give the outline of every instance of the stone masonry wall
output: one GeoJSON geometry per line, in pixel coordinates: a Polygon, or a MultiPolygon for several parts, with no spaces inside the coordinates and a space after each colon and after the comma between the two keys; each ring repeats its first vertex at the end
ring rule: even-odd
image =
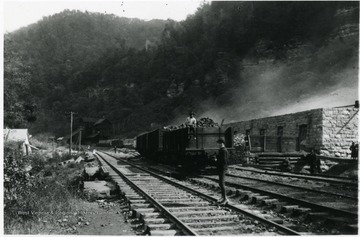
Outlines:
{"type": "Polygon", "coordinates": [[[321,153],[326,156],[341,157],[350,157],[350,152],[349,148],[353,140],[356,144],[359,139],[358,133],[359,109],[352,106],[351,107],[335,108],[324,108],[322,113],[323,119],[323,140],[321,149],[321,153]]]}
{"type": "MultiPolygon", "coordinates": [[[[295,113],[271,117],[250,120],[248,121],[244,121],[228,124],[234,128],[234,131],[239,133],[246,134],[246,130],[250,129],[250,135],[260,136],[260,129],[265,129],[266,136],[277,136],[278,129],[279,125],[283,127],[283,137],[291,137],[295,138],[299,137],[300,125],[306,125],[306,141],[303,141],[302,144],[308,147],[313,147],[319,149],[322,145],[322,133],[323,135],[322,126],[322,109],[315,109],[302,112],[295,113]]],[[[291,149],[295,152],[295,147],[291,149]]]]}

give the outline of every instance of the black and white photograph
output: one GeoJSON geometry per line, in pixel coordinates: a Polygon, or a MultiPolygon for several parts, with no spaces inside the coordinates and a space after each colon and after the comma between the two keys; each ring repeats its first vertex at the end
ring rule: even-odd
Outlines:
{"type": "Polygon", "coordinates": [[[69,1],[59,0],[3,0],[2,69],[3,118],[2,167],[2,234],[6,235],[163,236],[246,236],[335,235],[358,236],[359,56],[359,1],[239,1],[171,0],[114,1],[86,0],[69,1]]]}

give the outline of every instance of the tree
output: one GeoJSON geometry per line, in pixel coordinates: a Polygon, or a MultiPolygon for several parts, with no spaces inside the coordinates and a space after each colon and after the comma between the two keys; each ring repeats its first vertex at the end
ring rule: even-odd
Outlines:
{"type": "Polygon", "coordinates": [[[31,68],[23,63],[21,56],[17,53],[13,46],[10,38],[6,36],[5,40],[4,63],[4,123],[5,127],[16,128],[21,127],[25,127],[36,120],[36,104],[31,96],[29,92],[29,86],[31,74],[30,72],[31,68]]]}

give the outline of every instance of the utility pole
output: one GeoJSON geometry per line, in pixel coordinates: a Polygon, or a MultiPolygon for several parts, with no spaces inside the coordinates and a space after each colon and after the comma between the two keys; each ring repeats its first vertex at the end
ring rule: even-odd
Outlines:
{"type": "Polygon", "coordinates": [[[54,153],[55,150],[55,137],[50,137],[50,138],[52,142],[52,149],[54,153]]]}
{"type": "Polygon", "coordinates": [[[72,134],[73,120],[73,112],[70,112],[71,121],[70,124],[70,130],[71,128],[70,133],[71,131],[70,136],[69,152],[70,156],[71,156],[72,144],[72,134]]]}
{"type": "Polygon", "coordinates": [[[77,115],[77,113],[71,111],[69,112],[65,112],[65,114],[69,115],[70,113],[70,136],[69,151],[69,155],[71,155],[72,146],[72,142],[73,128],[73,117],[76,113],[77,115]]]}
{"type": "Polygon", "coordinates": [[[81,145],[82,131],[82,127],[80,127],[79,136],[79,153],[81,149],[81,145]]]}

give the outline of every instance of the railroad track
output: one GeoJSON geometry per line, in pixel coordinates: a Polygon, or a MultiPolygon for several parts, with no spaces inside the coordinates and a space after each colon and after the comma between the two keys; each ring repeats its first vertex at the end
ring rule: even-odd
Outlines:
{"type": "MultiPolygon", "coordinates": [[[[296,203],[312,208],[326,210],[332,213],[339,213],[339,215],[346,216],[353,218],[357,218],[357,198],[344,195],[321,191],[319,190],[310,189],[297,186],[279,183],[263,180],[259,180],[252,178],[242,178],[235,175],[227,175],[227,180],[226,185],[230,187],[239,188],[250,191],[263,193],[263,195],[267,195],[296,203]],[[337,208],[331,208],[332,205],[339,207],[337,208]]],[[[193,180],[210,180],[217,184],[218,178],[213,176],[205,176],[193,180]]]]}
{"type": "Polygon", "coordinates": [[[245,172],[251,172],[252,174],[256,173],[260,174],[264,174],[273,176],[286,177],[304,179],[308,180],[321,181],[332,183],[347,185],[357,187],[358,185],[358,180],[355,178],[343,177],[337,176],[333,176],[322,174],[316,174],[308,175],[310,174],[293,173],[281,172],[272,170],[256,169],[235,165],[231,167],[230,168],[229,166],[230,170],[237,170],[245,172]]]}
{"type": "MultiPolygon", "coordinates": [[[[229,194],[233,203],[252,204],[254,209],[260,212],[272,212],[272,211],[280,213],[277,215],[287,218],[293,218],[292,223],[304,222],[311,226],[312,230],[318,234],[357,234],[358,230],[357,221],[357,185],[355,189],[353,184],[346,181],[341,185],[348,185],[354,188],[348,195],[337,193],[328,192],[316,189],[311,189],[273,182],[269,182],[266,180],[258,180],[248,177],[243,181],[235,175],[229,175],[234,177],[226,178],[229,182],[227,183],[229,194]],[[335,203],[336,208],[332,207],[335,203]],[[229,179],[233,179],[231,183],[229,179]],[[273,183],[273,187],[269,185],[273,183]],[[255,182],[263,183],[261,184],[255,182]]],[[[211,190],[218,191],[217,176],[213,177],[200,177],[189,179],[193,183],[204,188],[204,192],[211,190]]],[[[152,166],[150,169],[169,175],[174,175],[165,169],[152,166]]],[[[301,228],[297,225],[290,226],[288,222],[286,225],[300,232],[306,232],[301,228]]],[[[340,183],[333,184],[331,179],[330,185],[335,185],[335,190],[340,183]]],[[[327,183],[327,177],[320,182],[327,183]]],[[[305,181],[307,177],[302,177],[305,181]]],[[[318,184],[319,180],[314,184],[318,184]]]]}
{"type": "MultiPolygon", "coordinates": [[[[286,184],[273,182],[266,180],[261,180],[251,177],[239,177],[235,175],[228,175],[226,184],[232,197],[245,203],[252,203],[257,204],[275,209],[280,213],[286,214],[289,216],[299,216],[299,219],[310,222],[318,222],[323,223],[319,226],[338,227],[339,233],[350,234],[357,234],[358,230],[357,222],[358,216],[357,212],[358,208],[358,202],[357,197],[353,197],[336,193],[332,193],[319,190],[310,189],[286,184]]],[[[201,177],[189,179],[194,183],[211,188],[217,187],[218,178],[213,176],[199,176],[201,177]]]]}
{"type": "MultiPolygon", "coordinates": [[[[339,194],[326,192],[283,184],[275,184],[286,187],[284,188],[300,189],[300,192],[292,190],[282,190],[283,194],[279,193],[280,189],[268,184],[273,182],[263,181],[266,183],[261,186],[250,183],[245,184],[238,179],[234,182],[227,182],[228,192],[229,197],[233,202],[237,202],[249,204],[253,204],[255,209],[262,210],[273,210],[286,217],[295,218],[292,222],[298,222],[317,223],[311,227],[318,234],[326,233],[329,234],[358,234],[357,220],[358,216],[356,212],[357,210],[357,198],[339,194]],[[339,209],[326,206],[335,203],[339,209]],[[307,201],[295,197],[301,196],[307,198],[307,201]],[[326,198],[330,200],[326,203],[326,198]],[[312,195],[308,195],[312,192],[312,195]]],[[[197,178],[189,178],[191,182],[208,189],[218,190],[218,181],[217,177],[200,176],[197,178]]],[[[290,228],[299,230],[298,226],[294,226],[290,228]]],[[[227,175],[231,177],[237,175],[227,175]]],[[[254,180],[252,177],[247,179],[254,180]]]]}
{"type": "Polygon", "coordinates": [[[340,184],[338,183],[334,184],[331,182],[329,183],[326,179],[314,181],[310,180],[310,181],[304,177],[300,178],[296,177],[278,178],[270,177],[265,174],[258,174],[250,172],[239,172],[235,170],[230,170],[227,175],[229,177],[236,182],[236,177],[240,183],[245,183],[254,184],[253,180],[260,183],[264,183],[277,186],[288,187],[294,189],[300,190],[309,193],[317,195],[321,194],[327,195],[331,197],[335,197],[357,202],[358,198],[358,187],[351,183],[344,183],[340,184]]]}
{"type": "Polygon", "coordinates": [[[282,234],[289,235],[312,234],[311,232],[299,232],[287,227],[288,223],[267,213],[254,211],[241,204],[228,204],[221,207],[213,203],[220,197],[219,193],[200,187],[193,185],[185,181],[180,181],[159,175],[142,168],[120,160],[101,152],[97,152],[97,156],[102,164],[102,169],[106,169],[110,176],[118,185],[123,195],[128,201],[132,214],[140,219],[144,226],[143,234],[160,235],[230,235],[253,234],[277,235],[282,234]]]}

